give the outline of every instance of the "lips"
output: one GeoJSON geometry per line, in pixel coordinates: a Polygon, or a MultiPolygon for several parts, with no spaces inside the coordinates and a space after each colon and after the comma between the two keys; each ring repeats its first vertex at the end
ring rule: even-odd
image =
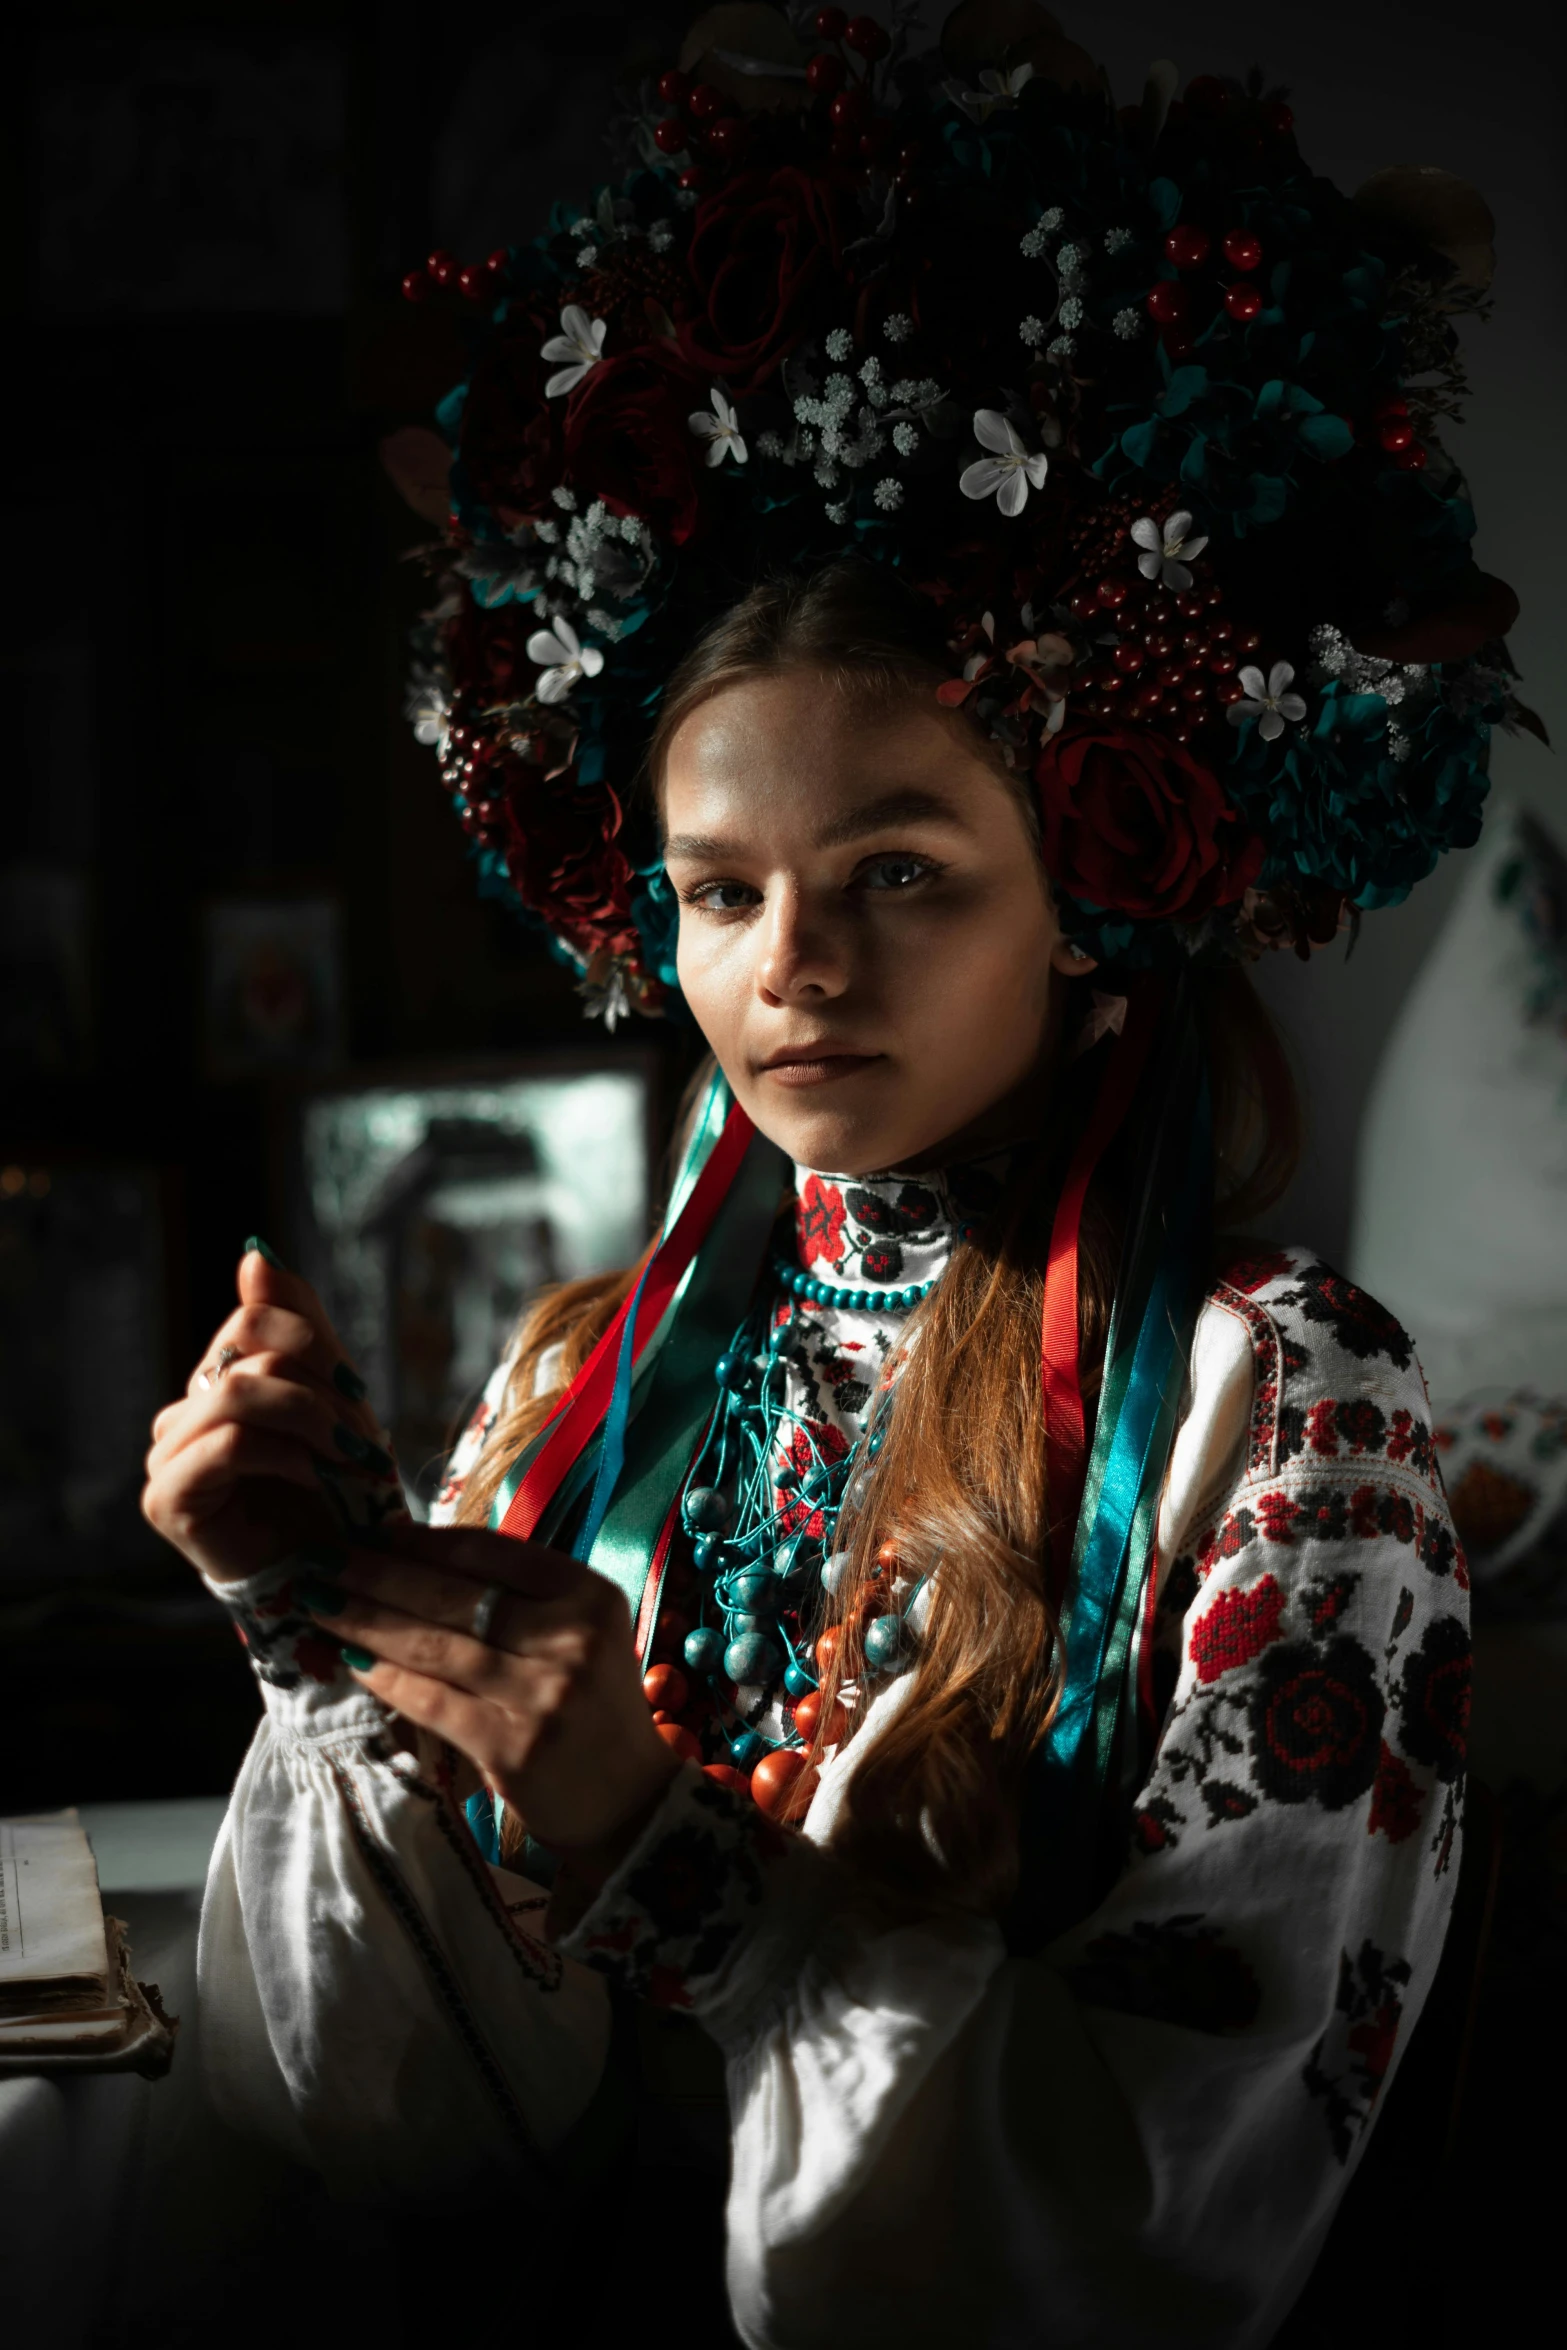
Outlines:
{"type": "Polygon", "coordinates": [[[828,1082],[861,1071],[883,1057],[880,1053],[860,1051],[824,1038],[812,1043],[782,1048],[759,1065],[759,1072],[786,1086],[806,1086],[828,1082]]]}

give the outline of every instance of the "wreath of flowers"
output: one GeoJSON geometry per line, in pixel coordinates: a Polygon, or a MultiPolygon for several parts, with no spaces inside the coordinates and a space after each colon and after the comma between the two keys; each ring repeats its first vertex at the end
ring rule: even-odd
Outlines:
{"type": "Polygon", "coordinates": [[[1101,73],[1030,0],[969,0],[926,55],[910,53],[911,0],[896,0],[891,28],[835,8],[719,7],[692,28],[681,65],[644,87],[619,127],[628,167],[583,213],[558,206],[544,235],[464,269],[444,251],[404,281],[410,299],[459,301],[473,319],[473,364],[426,432],[396,434],[384,454],[411,501],[442,524],[440,600],[421,625],[409,708],[475,844],[484,878],[545,929],[603,1012],[674,1009],[673,904],[635,783],[665,681],[699,632],[768,571],[810,571],[848,554],[893,567],[942,612],[954,669],[938,698],[968,707],[1038,791],[1043,851],[1070,936],[1122,965],[1326,941],[1360,910],[1397,903],[1445,850],[1478,837],[1491,727],[1525,725],[1504,643],[1517,599],[1474,566],[1469,495],[1437,432],[1464,393],[1456,323],[1484,305],[1490,220],[1478,195],[1440,172],[1382,172],[1353,201],[1302,164],[1287,104],[1261,84],[1153,71],[1140,105],[1116,109],[1101,73]]]}

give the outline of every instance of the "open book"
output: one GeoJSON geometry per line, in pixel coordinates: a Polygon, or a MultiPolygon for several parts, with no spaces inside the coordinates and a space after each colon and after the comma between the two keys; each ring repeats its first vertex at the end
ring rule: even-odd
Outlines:
{"type": "Polygon", "coordinates": [[[45,1818],[0,1820],[0,2059],[41,2064],[124,2057],[140,2069],[163,2070],[172,2051],[172,2032],[157,2002],[156,1988],[137,1985],[131,1977],[123,1922],[103,1913],[93,1849],[73,1811],[45,1818]]]}

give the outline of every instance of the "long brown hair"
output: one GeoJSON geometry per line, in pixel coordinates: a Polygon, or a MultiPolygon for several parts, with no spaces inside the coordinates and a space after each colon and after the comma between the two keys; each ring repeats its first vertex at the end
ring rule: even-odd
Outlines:
{"type": "MultiPolygon", "coordinates": [[[[929,1578],[928,1610],[901,1705],[858,1762],[832,1835],[839,1853],[903,1901],[999,1912],[1015,1883],[1017,1800],[1025,1763],[1047,1728],[1059,1689],[1058,1631],[1045,1580],[1050,1531],[1040,1388],[1040,1338],[1045,1260],[1056,1190],[1098,1076],[1096,1053],[1055,1070],[1039,1109],[1043,1140],[1019,1155],[997,1210],[973,1239],[957,1248],[941,1282],[910,1319],[900,1346],[898,1392],[874,1471],[841,1514],[837,1542],[849,1561],[823,1619],[837,1627],[811,1757],[853,1735],[854,1710],[839,1707],[838,1692],[863,1673],[860,1637],[894,1553],[904,1574],[929,1578]]],[[[741,680],[789,668],[808,669],[873,707],[929,691],[949,670],[932,608],[880,568],[846,561],[810,577],[763,581],[697,643],[671,679],[648,751],[647,779],[656,794],[673,734],[701,703],[741,680]]],[[[1192,973],[1214,1098],[1214,1226],[1240,1227],[1282,1195],[1298,1156],[1300,1116],[1280,1042],[1243,970],[1192,973]]],[[[510,1460],[541,1424],[635,1282],[637,1267],[556,1290],[526,1318],[506,1409],[465,1492],[458,1516],[482,1522],[510,1460]],[[557,1347],[546,1392],[535,1394],[542,1360],[557,1347]]],[[[1080,1259],[1080,1352],[1088,1404],[1097,1390],[1139,1137],[1135,1125],[1100,1165],[1085,1211],[1080,1259]]],[[[1086,983],[1067,980],[1064,1034],[1074,1035],[1086,983]]],[[[1030,794],[986,743],[1035,830],[1030,794]]]]}

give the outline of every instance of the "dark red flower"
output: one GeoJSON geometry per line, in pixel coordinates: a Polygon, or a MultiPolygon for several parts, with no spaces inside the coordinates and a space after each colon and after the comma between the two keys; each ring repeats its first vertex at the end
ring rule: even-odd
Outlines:
{"type": "Polygon", "coordinates": [[[615,514],[635,514],[659,536],[681,546],[690,538],[698,519],[697,469],[700,445],[690,431],[689,415],[708,404],[708,386],[663,346],[650,343],[594,365],[567,401],[563,429],[563,474],[583,504],[600,497],[615,514]]]}
{"type": "Polygon", "coordinates": [[[623,815],[616,795],[605,785],[585,787],[573,781],[570,773],[547,778],[541,769],[513,758],[505,763],[505,858],[507,875],[523,904],[586,956],[605,949],[621,955],[638,951],[638,935],[630,912],[632,870],[617,841],[623,815]]]}
{"type": "Polygon", "coordinates": [[[709,195],[697,208],[687,257],[697,312],[679,327],[680,349],[693,366],[720,378],[732,396],[741,396],[763,384],[806,329],[813,292],[823,275],[840,271],[846,199],[834,180],[789,167],[740,175],[709,195]]]}
{"type": "Polygon", "coordinates": [[[1047,738],[1035,768],[1045,868],[1060,889],[1094,906],[1136,917],[1194,920],[1241,897],[1260,869],[1265,845],[1248,830],[1213,773],[1180,744],[1152,730],[1083,725],[1047,738]]]}
{"type": "Polygon", "coordinates": [[[1251,1711],[1251,1744],[1258,1780],[1266,1794],[1289,1803],[1316,1799],[1332,1810],[1354,1801],[1370,1787],[1377,1771],[1385,1706],[1369,1654],[1352,1638],[1342,1635],[1320,1651],[1301,1643],[1275,1647],[1264,1657],[1259,1687],[1251,1711]]]}
{"type": "Polygon", "coordinates": [[[508,527],[526,517],[553,513],[548,492],[560,480],[563,402],[546,400],[543,386],[554,365],[539,356],[543,342],[560,331],[558,311],[549,305],[515,302],[486,342],[471,375],[460,428],[459,454],[469,487],[508,527]]]}

